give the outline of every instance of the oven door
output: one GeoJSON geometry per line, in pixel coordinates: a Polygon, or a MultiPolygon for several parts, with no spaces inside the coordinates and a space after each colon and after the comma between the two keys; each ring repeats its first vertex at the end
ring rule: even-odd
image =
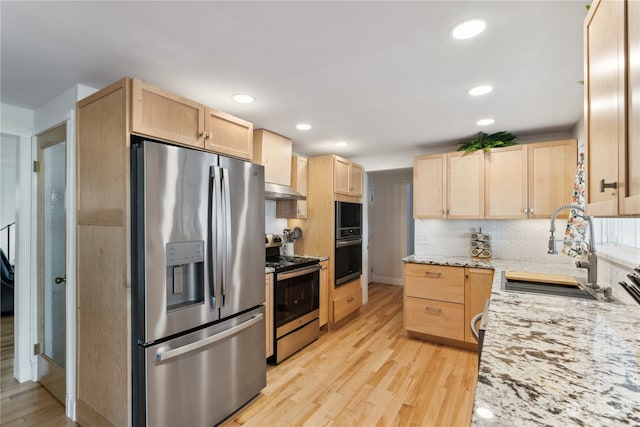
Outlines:
{"type": "Polygon", "coordinates": [[[312,266],[284,272],[277,273],[274,294],[275,308],[274,306],[276,333],[276,337],[281,337],[289,332],[299,326],[297,322],[291,323],[295,320],[304,317],[308,315],[318,317],[319,303],[319,275],[320,265],[318,264],[312,266]]]}
{"type": "Polygon", "coordinates": [[[335,286],[337,287],[357,278],[362,274],[362,239],[357,237],[356,239],[336,240],[335,257],[335,286]]]}

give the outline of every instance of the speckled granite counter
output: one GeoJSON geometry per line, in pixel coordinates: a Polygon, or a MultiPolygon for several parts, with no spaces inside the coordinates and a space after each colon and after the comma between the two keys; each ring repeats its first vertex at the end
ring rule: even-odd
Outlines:
{"type": "Polygon", "coordinates": [[[275,271],[275,269],[271,267],[265,267],[265,274],[274,273],[275,271]]]}
{"type": "Polygon", "coordinates": [[[476,392],[472,426],[557,426],[640,425],[640,306],[622,298],[620,304],[502,291],[501,286],[502,272],[506,270],[529,271],[583,276],[583,271],[565,264],[546,264],[504,260],[478,261],[462,257],[426,257],[410,256],[402,260],[406,262],[488,268],[495,268],[495,273],[476,392]]]}

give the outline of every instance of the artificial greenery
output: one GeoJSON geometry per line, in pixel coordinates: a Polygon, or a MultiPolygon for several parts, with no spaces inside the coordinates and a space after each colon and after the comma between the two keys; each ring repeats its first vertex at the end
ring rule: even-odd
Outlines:
{"type": "Polygon", "coordinates": [[[508,132],[504,131],[500,131],[492,134],[488,134],[484,132],[479,132],[474,138],[469,141],[463,142],[457,151],[473,152],[482,149],[488,151],[492,148],[512,146],[517,144],[515,136],[508,132]]]}

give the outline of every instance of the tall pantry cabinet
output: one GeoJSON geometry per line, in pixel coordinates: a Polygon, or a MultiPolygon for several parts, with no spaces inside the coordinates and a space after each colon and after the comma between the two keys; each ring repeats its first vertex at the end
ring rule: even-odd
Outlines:
{"type": "Polygon", "coordinates": [[[127,426],[132,424],[131,307],[130,140],[132,134],[251,160],[253,124],[209,108],[134,79],[124,78],[77,103],[77,366],[67,368],[77,370],[77,420],[80,425],[127,426]]]}

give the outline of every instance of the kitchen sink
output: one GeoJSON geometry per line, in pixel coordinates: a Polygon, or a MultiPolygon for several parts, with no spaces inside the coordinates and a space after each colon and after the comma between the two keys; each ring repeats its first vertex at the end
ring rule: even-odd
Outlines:
{"type": "Polygon", "coordinates": [[[502,276],[502,290],[538,294],[576,298],[590,300],[600,300],[602,299],[580,285],[580,286],[559,284],[547,282],[532,281],[508,279],[505,278],[505,274],[503,271],[502,276]]]}

